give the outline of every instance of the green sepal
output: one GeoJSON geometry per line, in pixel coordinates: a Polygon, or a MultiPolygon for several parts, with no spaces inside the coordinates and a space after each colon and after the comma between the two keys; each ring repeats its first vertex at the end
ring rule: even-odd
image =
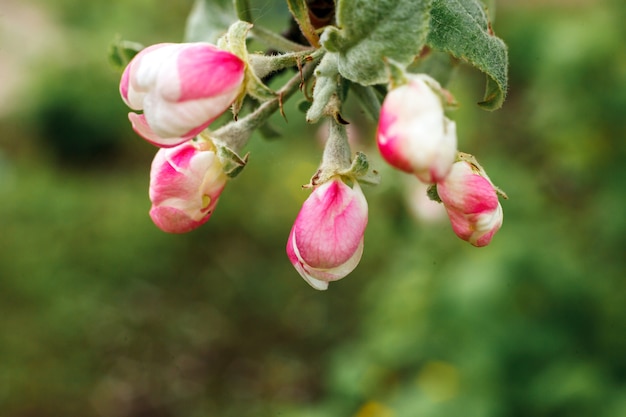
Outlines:
{"type": "Polygon", "coordinates": [[[440,203],[442,203],[442,201],[438,193],[437,188],[437,184],[431,184],[427,189],[427,196],[428,196],[430,200],[440,203]]]}
{"type": "Polygon", "coordinates": [[[142,44],[126,40],[117,39],[109,46],[108,57],[111,64],[116,70],[123,71],[136,54],[144,48],[142,44]]]}
{"type": "Polygon", "coordinates": [[[236,117],[241,109],[245,96],[248,95],[260,101],[265,101],[273,99],[277,94],[263,83],[251,67],[246,42],[248,34],[253,24],[242,21],[237,21],[231,25],[226,34],[218,40],[217,46],[221,49],[228,51],[239,57],[246,65],[245,74],[242,91],[233,103],[233,112],[236,117]]]}
{"type": "Polygon", "coordinates": [[[398,88],[398,87],[408,83],[406,68],[406,66],[399,63],[391,59],[384,59],[386,71],[388,76],[388,81],[390,89],[398,88]]]}
{"type": "Polygon", "coordinates": [[[346,176],[358,181],[360,183],[370,185],[379,185],[381,177],[377,170],[371,168],[366,155],[357,151],[349,169],[343,172],[339,172],[339,175],[346,176]]]}
{"type": "Polygon", "coordinates": [[[247,64],[248,60],[248,54],[246,42],[248,34],[253,24],[240,20],[231,24],[226,33],[218,39],[217,44],[218,48],[232,53],[240,58],[247,64]]]}
{"type": "Polygon", "coordinates": [[[475,157],[476,156],[466,153],[462,152],[458,152],[456,157],[456,161],[463,161],[469,163],[472,167],[472,171],[484,178],[488,180],[498,195],[505,199],[508,199],[508,195],[501,189],[494,184],[491,180],[487,174],[485,170],[475,157]]]}
{"type": "Polygon", "coordinates": [[[420,78],[429,86],[431,90],[439,96],[443,105],[445,110],[456,110],[459,106],[459,105],[452,93],[441,86],[441,85],[437,80],[430,76],[426,74],[417,74],[413,76],[420,78]]]}
{"type": "Polygon", "coordinates": [[[223,168],[224,173],[231,179],[236,177],[243,169],[246,165],[248,161],[249,157],[249,153],[242,158],[237,153],[225,146],[217,143],[215,143],[216,150],[216,154],[223,168]]]}
{"type": "Polygon", "coordinates": [[[371,167],[366,155],[361,152],[357,152],[351,162],[350,166],[344,169],[325,169],[322,167],[318,170],[306,187],[312,187],[326,182],[334,177],[339,176],[348,181],[357,181],[362,184],[373,185],[379,185],[381,178],[379,172],[371,167]]]}
{"type": "Polygon", "coordinates": [[[508,63],[507,48],[503,41],[494,35],[483,2],[478,0],[434,0],[431,12],[431,28],[427,42],[432,48],[450,53],[455,57],[466,61],[486,74],[487,78],[486,89],[483,101],[477,104],[487,110],[494,110],[501,107],[506,95],[508,79],[508,63]]]}

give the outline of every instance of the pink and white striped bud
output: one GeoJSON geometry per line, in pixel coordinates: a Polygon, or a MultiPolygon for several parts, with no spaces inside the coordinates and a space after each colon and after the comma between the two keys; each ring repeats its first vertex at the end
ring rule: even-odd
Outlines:
{"type": "Polygon", "coordinates": [[[151,165],[149,194],[152,205],[150,212],[150,216],[155,224],[165,232],[174,233],[184,233],[194,229],[205,223],[211,217],[220,195],[227,182],[227,177],[217,156],[213,143],[189,141],[175,147],[159,149],[151,165]]]}
{"type": "Polygon", "coordinates": [[[444,109],[441,96],[431,86],[438,87],[438,83],[430,77],[422,76],[411,76],[408,83],[391,90],[384,99],[381,109],[377,135],[378,147],[383,158],[392,166],[403,171],[414,174],[424,183],[432,183],[442,180],[448,173],[455,159],[457,149],[456,124],[444,116],[444,109]]]}
{"type": "Polygon", "coordinates": [[[207,43],[184,43],[182,44],[157,44],[140,51],[127,66],[120,81],[120,93],[125,103],[134,110],[143,110],[143,114],[129,113],[129,118],[135,131],[144,138],[159,147],[169,147],[178,145],[194,137],[203,130],[229,107],[241,91],[244,77],[245,64],[236,56],[207,43]]]}
{"type": "Polygon", "coordinates": [[[364,234],[368,219],[368,204],[356,180],[352,188],[336,177],[317,187],[304,203],[291,230],[286,247],[287,255],[297,271],[316,290],[327,290],[329,282],[341,279],[354,270],[360,261],[363,250],[364,234]]]}
{"type": "Polygon", "coordinates": [[[475,246],[481,247],[489,244],[493,236],[500,228],[503,222],[503,211],[499,202],[497,190],[483,171],[468,161],[461,160],[453,164],[451,171],[445,179],[437,184],[437,192],[447,211],[453,229],[457,236],[475,246]]]}

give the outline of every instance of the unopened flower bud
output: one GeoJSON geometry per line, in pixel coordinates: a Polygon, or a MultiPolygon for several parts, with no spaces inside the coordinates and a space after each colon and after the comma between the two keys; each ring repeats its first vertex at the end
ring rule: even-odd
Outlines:
{"type": "Polygon", "coordinates": [[[153,161],[150,174],[150,186],[149,193],[152,204],[150,215],[155,224],[164,231],[172,233],[184,233],[194,229],[208,221],[218,201],[220,195],[227,182],[227,178],[217,157],[213,143],[189,141],[172,148],[163,148],[158,151],[153,161]]]}
{"type": "Polygon", "coordinates": [[[437,184],[437,192],[447,211],[454,232],[462,239],[478,247],[489,244],[493,236],[501,227],[503,220],[503,211],[498,199],[498,193],[489,179],[483,172],[470,162],[462,160],[454,163],[450,172],[446,178],[437,184]]]}
{"type": "Polygon", "coordinates": [[[339,280],[351,272],[358,264],[361,258],[363,249],[364,234],[368,219],[368,209],[367,202],[357,182],[351,187],[336,177],[317,187],[304,203],[290,233],[286,249],[289,259],[302,277],[314,288],[320,290],[326,290],[329,282],[339,280]]]}
{"type": "Polygon", "coordinates": [[[244,75],[245,64],[236,56],[207,43],[184,43],[182,44],[157,44],[140,51],[127,66],[122,76],[120,84],[120,93],[126,104],[134,110],[143,110],[143,114],[129,113],[129,118],[136,132],[150,142],[160,147],[170,147],[183,143],[197,135],[226,110],[240,93],[244,75]]]}
{"type": "Polygon", "coordinates": [[[424,183],[433,183],[442,180],[448,173],[454,161],[457,149],[456,124],[444,116],[444,109],[441,95],[434,91],[432,86],[438,87],[437,81],[423,75],[421,76],[411,76],[408,83],[391,90],[384,99],[381,109],[377,135],[377,143],[382,156],[390,164],[396,168],[409,173],[413,173],[424,183]]]}

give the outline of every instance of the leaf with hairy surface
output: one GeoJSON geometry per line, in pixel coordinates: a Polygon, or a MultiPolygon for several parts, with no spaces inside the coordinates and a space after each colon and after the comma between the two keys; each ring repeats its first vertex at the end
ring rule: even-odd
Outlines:
{"type": "Polygon", "coordinates": [[[431,15],[430,30],[427,41],[428,45],[435,49],[445,51],[457,58],[464,60],[476,67],[487,75],[487,81],[484,99],[478,105],[487,110],[494,110],[501,107],[506,95],[508,79],[508,63],[507,48],[503,41],[494,35],[484,6],[484,2],[476,0],[434,0],[431,15]]]}
{"type": "Polygon", "coordinates": [[[329,52],[337,55],[339,72],[343,77],[363,85],[384,84],[388,79],[386,71],[385,59],[388,58],[407,66],[417,56],[425,43],[430,20],[429,15],[432,0],[339,0],[336,6],[337,27],[328,27],[321,36],[321,43],[329,52]]]}

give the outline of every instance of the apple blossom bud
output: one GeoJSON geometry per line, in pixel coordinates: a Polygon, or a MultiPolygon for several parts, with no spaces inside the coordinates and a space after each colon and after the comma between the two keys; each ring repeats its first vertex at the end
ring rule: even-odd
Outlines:
{"type": "Polygon", "coordinates": [[[501,227],[503,220],[503,211],[498,199],[498,194],[494,186],[486,175],[482,174],[480,169],[468,161],[462,160],[454,163],[450,172],[446,178],[437,184],[437,192],[446,209],[454,231],[460,238],[478,247],[489,244],[493,236],[501,227]]]}
{"type": "Polygon", "coordinates": [[[136,132],[150,142],[160,147],[170,147],[183,143],[197,135],[228,108],[241,91],[244,76],[245,64],[236,56],[207,43],[185,43],[181,44],[157,44],[140,51],[127,66],[120,81],[120,93],[125,103],[134,110],[143,110],[143,114],[129,113],[129,118],[136,132]]]}
{"type": "Polygon", "coordinates": [[[396,168],[409,173],[413,173],[424,183],[433,183],[442,180],[448,173],[455,159],[457,143],[455,123],[445,117],[441,95],[434,91],[431,85],[438,87],[437,81],[422,75],[420,76],[411,76],[408,83],[391,90],[384,99],[381,109],[377,135],[377,142],[381,154],[386,161],[396,168]]]}
{"type": "Polygon", "coordinates": [[[286,249],[288,257],[300,275],[314,288],[320,290],[326,290],[329,282],[341,279],[351,272],[358,264],[361,258],[363,249],[364,234],[368,219],[368,209],[367,202],[356,180],[352,188],[336,177],[318,186],[304,203],[291,230],[286,249]]]}
{"type": "Polygon", "coordinates": [[[208,221],[218,201],[220,195],[227,182],[227,177],[217,156],[213,144],[209,142],[189,141],[175,147],[160,149],[155,156],[151,167],[149,196],[152,203],[150,215],[154,223],[162,230],[171,233],[184,233],[194,229],[208,221]]]}

